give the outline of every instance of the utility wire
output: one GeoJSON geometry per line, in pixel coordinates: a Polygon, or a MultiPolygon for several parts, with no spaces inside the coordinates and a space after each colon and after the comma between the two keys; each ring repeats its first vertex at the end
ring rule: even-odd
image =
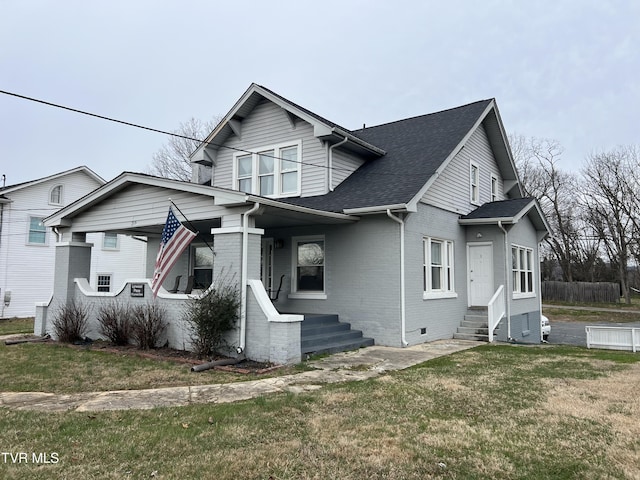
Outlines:
{"type": "MultiPolygon", "coordinates": [[[[184,139],[220,148],[225,148],[242,153],[253,154],[257,152],[220,144],[214,142],[197,139],[189,136],[145,126],[93,113],[62,105],[4,90],[0,90],[0,93],[10,96],[56,108],[66,110],[71,112],[89,116],[100,119],[152,132],[184,139]]],[[[280,160],[285,160],[290,162],[317,168],[322,168],[353,173],[356,169],[343,168],[339,167],[330,167],[327,165],[320,165],[304,162],[300,160],[293,160],[287,159],[273,155],[264,155],[260,154],[264,156],[280,160]]],[[[390,172],[368,172],[369,175],[402,176],[414,176],[414,174],[390,172]]]]}

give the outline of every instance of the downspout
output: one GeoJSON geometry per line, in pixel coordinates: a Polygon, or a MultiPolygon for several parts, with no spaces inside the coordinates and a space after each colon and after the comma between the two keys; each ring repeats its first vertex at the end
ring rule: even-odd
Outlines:
{"type": "Polygon", "coordinates": [[[505,260],[505,308],[507,320],[507,333],[508,341],[512,341],[511,332],[510,303],[511,289],[509,285],[510,272],[509,269],[509,250],[508,235],[507,231],[503,226],[501,220],[498,220],[498,227],[502,230],[504,234],[505,260]]]}
{"type": "Polygon", "coordinates": [[[240,321],[239,344],[237,349],[237,353],[240,354],[244,352],[246,341],[246,317],[247,301],[248,253],[248,238],[249,216],[256,212],[260,207],[259,202],[256,202],[253,207],[243,214],[242,245],[241,272],[241,304],[240,321]]]}
{"type": "Polygon", "coordinates": [[[328,190],[333,191],[334,189],[332,180],[333,174],[333,149],[344,144],[348,141],[348,137],[343,137],[345,138],[341,141],[328,147],[328,190]]]}
{"type": "Polygon", "coordinates": [[[401,323],[401,342],[403,347],[407,347],[406,335],[405,331],[406,325],[406,304],[405,299],[406,295],[405,288],[405,244],[404,240],[405,232],[405,223],[401,218],[393,215],[390,209],[387,209],[386,213],[389,218],[400,224],[400,277],[401,323]]]}

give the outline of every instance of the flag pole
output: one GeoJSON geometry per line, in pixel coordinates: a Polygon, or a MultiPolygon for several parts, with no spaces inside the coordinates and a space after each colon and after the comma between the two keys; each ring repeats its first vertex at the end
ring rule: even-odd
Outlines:
{"type": "Polygon", "coordinates": [[[183,217],[187,223],[191,226],[197,235],[200,235],[203,241],[207,247],[211,250],[215,257],[215,253],[212,246],[207,242],[206,238],[200,234],[199,230],[193,224],[186,216],[181,210],[175,202],[170,198],[168,198],[169,202],[174,206],[183,217]]]}

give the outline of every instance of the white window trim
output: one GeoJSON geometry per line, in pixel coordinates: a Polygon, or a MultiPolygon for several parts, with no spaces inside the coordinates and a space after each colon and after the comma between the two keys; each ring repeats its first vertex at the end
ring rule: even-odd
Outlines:
{"type": "MultiPolygon", "coordinates": [[[[535,298],[536,296],[535,257],[533,248],[515,244],[511,244],[511,249],[518,249],[517,259],[519,264],[520,258],[519,250],[523,250],[531,253],[531,291],[522,292],[520,282],[520,272],[524,271],[526,273],[530,271],[518,268],[517,282],[519,291],[515,290],[516,285],[511,286],[513,299],[535,298]]],[[[511,268],[512,281],[513,283],[513,264],[511,268]]]]}
{"type": "Polygon", "coordinates": [[[324,235],[316,235],[312,236],[302,236],[292,237],[292,242],[291,283],[291,292],[287,297],[291,299],[304,299],[325,300],[327,299],[326,288],[327,272],[326,261],[326,241],[324,235]],[[323,283],[323,291],[309,291],[297,292],[297,263],[298,243],[309,242],[320,241],[324,242],[323,283]]]}
{"type": "Polygon", "coordinates": [[[102,250],[109,251],[118,251],[120,248],[120,236],[116,234],[116,245],[115,247],[107,246],[105,245],[105,241],[107,237],[107,233],[112,233],[110,232],[103,232],[102,245],[102,250]]]}
{"type": "Polygon", "coordinates": [[[31,220],[35,218],[39,218],[42,222],[45,217],[41,217],[36,215],[30,215],[27,222],[26,243],[29,246],[44,247],[48,246],[49,242],[49,233],[47,227],[45,227],[44,234],[44,242],[30,242],[31,224],[31,220]]]}
{"type": "Polygon", "coordinates": [[[495,174],[491,174],[490,185],[491,197],[491,201],[498,201],[499,199],[499,189],[498,178],[495,174]],[[494,189],[494,185],[495,187],[495,192],[494,189]]]}
{"type": "Polygon", "coordinates": [[[478,164],[474,162],[470,162],[469,175],[469,187],[470,203],[476,205],[480,205],[480,169],[478,164]],[[477,177],[478,178],[472,179],[472,173],[475,166],[477,177]],[[474,193],[474,186],[475,188],[475,196],[474,193]],[[474,179],[475,181],[475,186],[474,183],[474,179]]]}
{"type": "Polygon", "coordinates": [[[457,298],[458,294],[455,290],[455,245],[453,241],[429,236],[423,238],[423,300],[453,298],[457,298]],[[431,246],[432,242],[440,243],[443,247],[443,257],[441,281],[441,286],[446,284],[446,276],[445,272],[449,269],[452,289],[450,290],[445,288],[436,290],[431,289],[432,282],[431,273],[431,246]],[[450,252],[451,261],[449,265],[447,252],[450,252]]]}
{"type": "Polygon", "coordinates": [[[268,198],[283,198],[301,196],[302,162],[302,140],[296,140],[262,147],[234,153],[233,158],[232,190],[239,190],[238,179],[238,158],[250,155],[252,156],[251,194],[259,195],[259,180],[260,176],[259,171],[259,153],[273,150],[274,160],[274,195],[263,195],[268,198]],[[284,172],[281,169],[281,150],[292,147],[297,147],[297,188],[295,192],[282,192],[281,177],[284,172]]]}
{"type": "Polygon", "coordinates": [[[96,284],[95,291],[101,293],[105,293],[114,291],[113,290],[113,274],[111,273],[106,273],[102,272],[104,273],[97,273],[96,276],[96,284]],[[99,290],[100,284],[99,286],[99,281],[100,277],[108,277],[109,279],[109,290],[105,291],[103,291],[99,290]]]}
{"type": "Polygon", "coordinates": [[[49,191],[48,196],[48,202],[50,205],[54,205],[59,206],[63,205],[64,186],[61,184],[57,184],[52,187],[49,191]],[[58,202],[53,202],[51,198],[52,196],[53,191],[58,188],[60,189],[60,197],[58,202]]]}

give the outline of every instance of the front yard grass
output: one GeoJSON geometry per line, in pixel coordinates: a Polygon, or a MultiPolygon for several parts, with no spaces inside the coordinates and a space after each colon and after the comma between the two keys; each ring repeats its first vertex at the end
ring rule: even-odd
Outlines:
{"type": "Polygon", "coordinates": [[[640,477],[640,404],[636,399],[640,372],[640,355],[624,352],[589,350],[571,347],[488,345],[427,362],[404,371],[392,372],[372,380],[324,386],[313,393],[272,395],[234,404],[163,408],[145,411],[41,413],[0,408],[0,442],[3,452],[19,452],[56,454],[57,463],[44,464],[0,462],[0,477],[8,479],[102,478],[215,479],[437,479],[632,479],[640,477]]]}
{"type": "Polygon", "coordinates": [[[34,318],[10,318],[8,319],[0,319],[0,335],[21,334],[32,334],[34,330],[34,318]]]}
{"type": "MultiPolygon", "coordinates": [[[[134,356],[72,347],[54,343],[30,343],[7,346],[0,341],[0,391],[34,391],[54,393],[71,393],[99,391],[140,389],[236,382],[257,378],[251,375],[213,370],[196,373],[189,371],[192,365],[170,361],[161,361],[134,356]]],[[[261,376],[261,378],[295,372],[303,367],[286,367],[261,376]]]]}

